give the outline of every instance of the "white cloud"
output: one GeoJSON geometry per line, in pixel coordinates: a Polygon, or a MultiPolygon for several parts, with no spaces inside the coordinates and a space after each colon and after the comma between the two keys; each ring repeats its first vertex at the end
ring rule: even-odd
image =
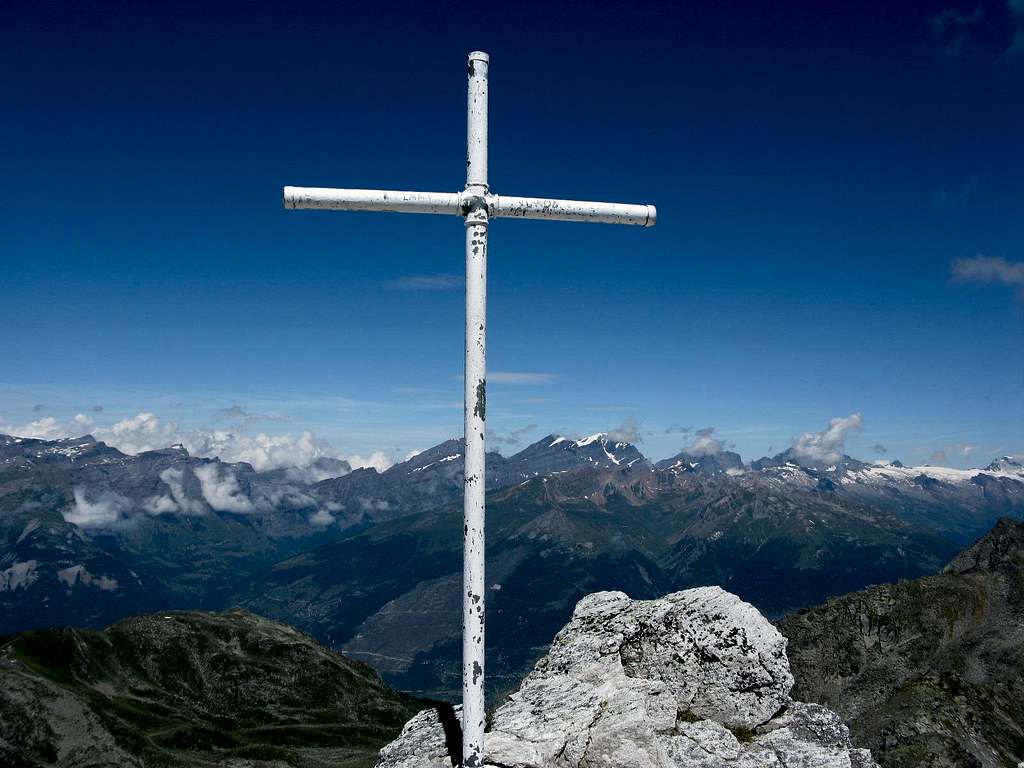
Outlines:
{"type": "Polygon", "coordinates": [[[319,458],[335,458],[336,454],[328,442],[306,431],[296,438],[291,435],[271,436],[261,433],[252,437],[228,431],[215,430],[206,432],[196,431],[182,435],[180,441],[192,455],[204,457],[217,457],[226,462],[247,462],[259,471],[288,467],[306,467],[319,458]]]}
{"type": "Polygon", "coordinates": [[[325,508],[319,508],[314,514],[310,516],[309,520],[310,524],[320,527],[325,527],[334,524],[336,521],[332,514],[325,508]]]}
{"type": "Polygon", "coordinates": [[[252,513],[255,509],[252,501],[242,493],[237,478],[227,466],[223,475],[218,464],[213,463],[194,467],[193,471],[200,483],[202,496],[213,510],[241,513],[252,513]]]}
{"type": "Polygon", "coordinates": [[[93,527],[111,527],[127,522],[126,514],[131,506],[130,500],[112,491],[104,491],[94,496],[92,502],[88,499],[84,488],[77,487],[73,490],[74,498],[74,503],[69,510],[62,511],[63,516],[66,521],[84,528],[93,527]]]}
{"type": "Polygon", "coordinates": [[[607,434],[610,439],[618,442],[635,443],[643,442],[643,439],[639,432],[637,420],[633,414],[625,418],[621,424],[610,431],[607,434]]]}
{"type": "Polygon", "coordinates": [[[686,453],[695,456],[702,456],[715,455],[721,453],[724,447],[721,441],[714,437],[715,428],[710,426],[699,430],[695,433],[695,437],[690,446],[686,449],[686,453]]]}
{"type": "Polygon", "coordinates": [[[144,501],[144,509],[152,514],[159,514],[165,512],[178,512],[188,515],[205,515],[206,509],[203,503],[197,499],[189,498],[186,492],[184,482],[184,470],[176,468],[166,468],[160,475],[161,481],[169,487],[170,496],[165,495],[152,497],[144,501]]]}
{"type": "Polygon", "coordinates": [[[77,413],[70,422],[64,423],[51,416],[43,417],[19,426],[4,424],[0,424],[0,432],[20,437],[53,440],[80,436],[89,431],[94,425],[94,420],[85,414],[77,413]]]}
{"type": "Polygon", "coordinates": [[[395,463],[392,457],[382,451],[376,451],[366,457],[359,455],[350,455],[343,457],[353,468],[374,468],[379,472],[383,472],[395,463]]]}
{"type": "Polygon", "coordinates": [[[139,412],[136,416],[117,422],[109,428],[95,430],[95,435],[127,454],[134,454],[164,448],[176,442],[177,425],[173,423],[164,424],[156,415],[150,412],[139,412]]]}
{"type": "Polygon", "coordinates": [[[359,497],[358,502],[362,511],[366,512],[385,511],[390,510],[391,506],[388,501],[380,499],[374,499],[366,497],[359,497]]]}
{"type": "Polygon", "coordinates": [[[60,439],[69,436],[67,427],[55,418],[47,416],[19,426],[9,425],[1,425],[0,429],[3,433],[25,438],[33,438],[49,440],[60,439]]]}
{"type": "Polygon", "coordinates": [[[999,284],[1024,289],[1024,262],[1011,262],[1004,258],[979,255],[969,259],[960,259],[953,264],[952,273],[954,279],[964,282],[974,282],[986,284],[999,284]]]}
{"type": "MultiPolygon", "coordinates": [[[[319,459],[342,459],[354,467],[372,467],[382,472],[396,462],[387,452],[377,451],[367,455],[340,456],[328,441],[306,430],[300,434],[269,435],[262,432],[254,436],[227,429],[201,429],[183,430],[174,422],[165,422],[153,412],[141,411],[132,417],[123,419],[107,427],[97,426],[93,417],[80,413],[65,423],[50,415],[19,426],[0,424],[0,433],[50,440],[81,436],[88,433],[129,455],[161,449],[180,444],[193,456],[204,458],[218,458],[225,463],[246,462],[258,471],[294,468],[291,480],[305,484],[345,474],[345,468],[337,466],[314,466],[319,459]]],[[[172,502],[181,506],[181,500],[173,495],[162,503],[159,496],[152,499],[151,510],[167,510],[172,502]]]]}
{"type": "Polygon", "coordinates": [[[151,514],[158,515],[164,513],[171,513],[179,511],[179,508],[172,498],[167,496],[155,496],[147,499],[143,502],[143,509],[151,514]]]}
{"type": "Polygon", "coordinates": [[[72,423],[77,432],[87,432],[96,424],[93,418],[85,414],[79,413],[72,419],[72,423]]]}
{"type": "Polygon", "coordinates": [[[842,458],[848,433],[852,431],[860,431],[863,426],[863,418],[861,413],[855,412],[846,417],[830,419],[828,428],[821,432],[803,434],[794,441],[792,448],[795,456],[798,460],[811,464],[829,464],[837,462],[842,458]]]}

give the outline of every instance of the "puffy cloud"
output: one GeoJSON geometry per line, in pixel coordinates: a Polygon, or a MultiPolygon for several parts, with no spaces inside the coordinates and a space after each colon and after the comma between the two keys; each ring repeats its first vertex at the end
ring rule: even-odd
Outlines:
{"type": "MultiPolygon", "coordinates": [[[[90,434],[127,454],[132,455],[180,444],[193,456],[205,458],[218,458],[227,463],[246,462],[258,471],[292,468],[300,470],[293,479],[297,482],[308,483],[345,474],[348,470],[336,460],[349,458],[339,456],[328,441],[306,430],[300,434],[270,435],[261,432],[253,437],[232,429],[203,429],[183,430],[174,422],[165,422],[153,412],[141,411],[134,416],[120,420],[107,427],[97,425],[93,417],[84,413],[77,414],[65,423],[49,415],[18,426],[0,423],[0,432],[17,436],[53,440],[90,434]]],[[[352,456],[348,462],[353,466],[372,466],[382,471],[395,463],[387,453],[379,451],[366,456],[352,456]]],[[[247,420],[280,420],[276,417],[253,415],[238,406],[226,410],[247,420]]]]}
{"type": "Polygon", "coordinates": [[[59,439],[69,436],[67,426],[63,424],[53,417],[47,416],[19,426],[7,425],[0,426],[1,432],[24,438],[33,438],[49,440],[59,439]]]}
{"type": "Polygon", "coordinates": [[[607,434],[609,439],[621,442],[632,443],[639,443],[643,442],[643,438],[639,431],[637,420],[635,416],[631,415],[626,417],[620,425],[611,430],[607,434]]]}
{"type": "Polygon", "coordinates": [[[54,440],[80,436],[89,430],[94,424],[92,418],[84,414],[78,413],[70,422],[64,423],[51,416],[43,417],[22,425],[16,425],[0,424],[0,433],[10,434],[18,437],[54,440]]]}
{"type": "Polygon", "coordinates": [[[99,528],[107,528],[125,524],[128,520],[127,514],[131,507],[130,499],[111,491],[103,491],[93,495],[93,499],[89,501],[84,488],[76,487],[73,491],[74,503],[70,509],[61,512],[66,521],[84,528],[94,527],[99,528]]]}
{"type": "Polygon", "coordinates": [[[188,515],[200,515],[205,513],[206,509],[204,505],[200,500],[191,498],[186,494],[184,479],[184,470],[177,468],[166,468],[160,475],[160,480],[169,488],[170,496],[151,497],[144,502],[144,509],[153,514],[159,514],[165,512],[178,512],[188,515]]]}
{"type": "Polygon", "coordinates": [[[326,527],[335,523],[336,521],[333,515],[326,508],[319,508],[314,514],[310,516],[309,520],[310,524],[319,527],[326,527]]]}
{"type": "Polygon", "coordinates": [[[247,462],[258,471],[288,467],[306,467],[321,458],[334,458],[335,454],[327,441],[316,437],[309,431],[304,432],[296,438],[291,435],[271,436],[261,433],[252,437],[225,430],[215,430],[206,432],[196,431],[182,435],[180,441],[191,454],[204,457],[217,457],[226,462],[247,462]]]}
{"type": "Polygon", "coordinates": [[[289,435],[272,436],[262,433],[251,436],[228,430],[181,430],[175,422],[164,422],[154,413],[144,411],[106,427],[96,427],[94,419],[86,414],[77,414],[68,424],[51,417],[45,417],[19,427],[0,426],[0,431],[24,437],[55,439],[80,435],[89,432],[125,453],[132,455],[180,444],[193,455],[208,458],[216,457],[226,462],[247,462],[258,471],[290,467],[307,467],[322,458],[336,458],[336,453],[327,441],[306,431],[297,436],[289,435]]]}
{"type": "Polygon", "coordinates": [[[1024,290],[1024,262],[1011,262],[1004,258],[979,255],[969,259],[960,259],[953,263],[952,270],[953,279],[963,282],[974,282],[986,284],[999,284],[1024,290]]]}
{"type": "Polygon", "coordinates": [[[119,421],[109,428],[96,430],[96,435],[125,453],[134,454],[164,448],[176,441],[177,425],[173,423],[164,424],[156,415],[150,412],[139,412],[136,416],[119,421]]]}
{"type": "Polygon", "coordinates": [[[383,472],[395,463],[391,456],[382,451],[376,451],[365,457],[353,454],[345,456],[344,460],[348,462],[353,468],[371,468],[375,469],[379,472],[383,472]]]}
{"type": "Polygon", "coordinates": [[[171,497],[165,496],[155,496],[147,499],[143,502],[143,509],[151,514],[158,515],[164,513],[173,513],[179,511],[179,507],[171,497]]]}
{"type": "Polygon", "coordinates": [[[85,414],[79,413],[74,416],[72,423],[76,432],[83,431],[87,431],[94,427],[95,423],[93,418],[85,414]]]}
{"type": "Polygon", "coordinates": [[[249,513],[256,511],[253,502],[242,493],[237,478],[228,467],[222,474],[220,465],[212,463],[194,467],[193,471],[200,483],[202,496],[210,507],[215,510],[240,513],[249,513]]]}
{"type": "Polygon", "coordinates": [[[691,444],[686,450],[687,453],[694,456],[701,456],[714,455],[722,452],[724,449],[723,443],[714,436],[715,431],[714,427],[710,426],[699,430],[695,434],[695,438],[691,444]]]}
{"type": "Polygon", "coordinates": [[[852,431],[860,431],[863,427],[863,418],[861,413],[855,412],[846,417],[831,419],[827,429],[821,432],[803,434],[794,441],[792,448],[794,454],[798,461],[809,464],[829,464],[837,462],[842,458],[847,435],[852,431]]]}
{"type": "Polygon", "coordinates": [[[391,505],[388,501],[380,499],[375,499],[367,497],[359,497],[358,502],[361,510],[365,512],[372,512],[387,511],[391,509],[391,505]]]}

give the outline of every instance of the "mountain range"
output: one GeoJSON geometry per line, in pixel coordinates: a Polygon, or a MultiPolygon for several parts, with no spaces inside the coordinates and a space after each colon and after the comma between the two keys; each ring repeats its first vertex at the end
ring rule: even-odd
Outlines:
{"type": "MultiPolygon", "coordinates": [[[[454,698],[458,691],[462,442],[450,440],[381,472],[324,460],[310,467],[257,472],[247,464],[192,457],[180,446],[131,456],[87,437],[52,442],[0,436],[0,633],[67,623],[98,627],[139,612],[173,609],[219,609],[237,604],[302,628],[328,644],[377,667],[389,682],[424,695],[454,698]]],[[[494,696],[516,684],[584,593],[618,588],[640,599],[702,584],[720,584],[774,617],[873,584],[936,574],[960,548],[988,530],[1000,516],[1024,514],[1024,466],[1009,457],[978,471],[866,463],[847,457],[817,465],[788,452],[747,464],[733,452],[683,453],[654,465],[629,443],[601,433],[578,441],[553,434],[511,456],[488,455],[488,680],[494,696]]]]}

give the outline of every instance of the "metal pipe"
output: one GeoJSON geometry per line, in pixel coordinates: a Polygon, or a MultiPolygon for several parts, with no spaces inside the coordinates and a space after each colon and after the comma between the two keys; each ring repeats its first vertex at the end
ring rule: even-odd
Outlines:
{"type": "Polygon", "coordinates": [[[460,193],[427,192],[320,188],[285,186],[282,200],[286,209],[307,209],[361,211],[375,211],[463,215],[460,193]]]}
{"type": "Polygon", "coordinates": [[[496,217],[503,217],[638,225],[648,227],[654,226],[657,217],[656,208],[652,205],[644,205],[566,200],[543,198],[491,195],[491,216],[496,217]]]}
{"type": "Polygon", "coordinates": [[[490,195],[488,183],[488,54],[474,51],[468,55],[467,136],[467,178],[464,192],[448,193],[294,187],[284,187],[284,207],[291,209],[308,209],[448,214],[465,216],[466,286],[464,413],[464,528],[462,765],[466,768],[482,768],[484,758],[485,538],[486,282],[489,219],[502,217],[612,223],[654,226],[657,212],[653,206],[490,195]]]}
{"type": "Polygon", "coordinates": [[[488,57],[484,52],[469,53],[468,80],[467,160],[467,183],[464,201],[466,211],[466,299],[464,409],[464,576],[463,599],[463,746],[462,765],[466,768],[483,766],[485,710],[484,682],[485,566],[485,429],[486,407],[486,282],[489,211],[485,196],[487,188],[487,95],[488,57]]]}
{"type": "Polygon", "coordinates": [[[475,50],[468,55],[467,145],[467,190],[486,192],[488,184],[488,84],[489,54],[475,50]]]}

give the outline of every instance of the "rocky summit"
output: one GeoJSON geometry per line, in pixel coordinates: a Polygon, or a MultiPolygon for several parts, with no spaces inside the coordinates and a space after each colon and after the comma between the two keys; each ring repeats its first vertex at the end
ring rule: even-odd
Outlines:
{"type": "MultiPolygon", "coordinates": [[[[876,764],[867,750],[851,748],[848,729],[834,712],[820,705],[800,703],[789,698],[792,681],[784,638],[754,607],[718,587],[701,587],[646,601],[632,600],[622,592],[595,592],[578,603],[569,623],[558,633],[550,649],[513,695],[494,712],[487,725],[485,765],[497,768],[768,768],[873,768],[876,764]]],[[[451,768],[460,749],[457,707],[454,712],[428,708],[408,722],[399,738],[383,749],[376,768],[451,768]]]]}

